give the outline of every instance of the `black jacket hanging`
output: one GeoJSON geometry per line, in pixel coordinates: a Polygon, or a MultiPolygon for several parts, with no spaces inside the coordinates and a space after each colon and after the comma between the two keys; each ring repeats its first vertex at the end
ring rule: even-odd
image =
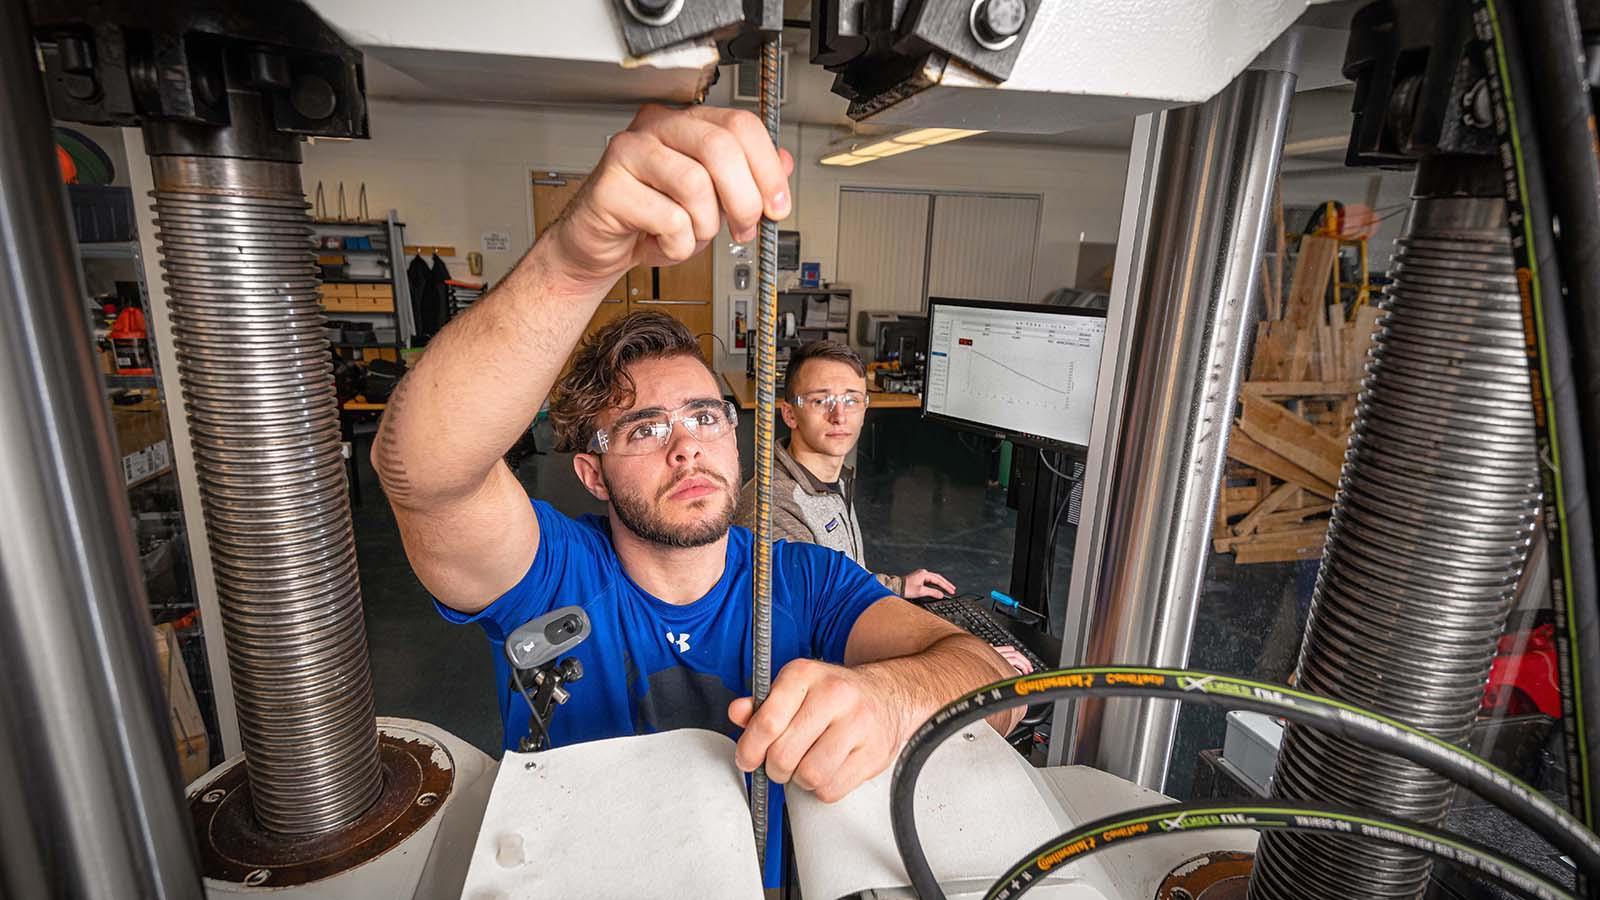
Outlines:
{"type": "Polygon", "coordinates": [[[414,257],[407,270],[408,281],[411,293],[415,331],[414,346],[421,346],[442,328],[448,318],[448,289],[446,283],[451,275],[440,257],[433,254],[431,267],[420,255],[414,257]]]}

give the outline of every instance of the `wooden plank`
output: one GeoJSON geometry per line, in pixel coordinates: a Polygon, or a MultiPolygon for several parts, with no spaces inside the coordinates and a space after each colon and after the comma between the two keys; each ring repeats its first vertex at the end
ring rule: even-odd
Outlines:
{"type": "Polygon", "coordinates": [[[1270,491],[1263,490],[1252,486],[1245,489],[1250,493],[1237,495],[1232,499],[1225,497],[1219,505],[1225,510],[1228,518],[1232,518],[1244,515],[1253,510],[1270,491]]]}
{"type": "Polygon", "coordinates": [[[1345,355],[1345,341],[1343,333],[1344,320],[1338,307],[1330,308],[1329,334],[1332,357],[1331,365],[1326,370],[1326,378],[1340,378],[1346,370],[1345,355]]]}
{"type": "Polygon", "coordinates": [[[1298,255],[1288,294],[1286,320],[1292,322],[1296,328],[1308,328],[1321,320],[1327,289],[1334,276],[1338,253],[1338,241],[1332,238],[1310,235],[1301,239],[1298,255]]]}
{"type": "Polygon", "coordinates": [[[1256,442],[1329,484],[1337,483],[1343,462],[1344,444],[1280,404],[1263,398],[1246,396],[1241,401],[1243,413],[1238,426],[1256,442]]]}
{"type": "Polygon", "coordinates": [[[1281,480],[1291,482],[1313,493],[1331,500],[1334,496],[1334,484],[1318,477],[1257,442],[1236,425],[1231,431],[1227,453],[1231,458],[1255,467],[1281,480]]]}
{"type": "Polygon", "coordinates": [[[1320,522],[1308,526],[1267,534],[1254,534],[1233,536],[1213,541],[1213,547],[1218,552],[1227,552],[1249,546],[1268,546],[1273,545],[1296,546],[1303,545],[1312,541],[1320,541],[1325,534],[1327,522],[1320,522]]]}
{"type": "Polygon", "coordinates": [[[1281,175],[1275,184],[1273,204],[1275,242],[1275,262],[1273,276],[1273,290],[1276,314],[1273,319],[1283,318],[1284,288],[1284,272],[1286,260],[1286,229],[1281,180],[1281,175]]]}
{"type": "Polygon", "coordinates": [[[1245,515],[1243,519],[1232,528],[1234,536],[1247,535],[1257,530],[1264,517],[1274,512],[1295,492],[1299,490],[1298,486],[1285,482],[1271,492],[1245,515]]]}
{"type": "Polygon", "coordinates": [[[1317,371],[1317,380],[1327,380],[1335,377],[1336,367],[1336,357],[1332,341],[1331,328],[1326,322],[1319,322],[1317,326],[1317,334],[1320,341],[1320,350],[1317,371]]]}
{"type": "Polygon", "coordinates": [[[1279,369],[1280,377],[1286,380],[1314,380],[1311,375],[1312,341],[1311,329],[1308,327],[1294,332],[1292,340],[1292,349],[1287,355],[1288,362],[1279,369]]]}
{"type": "Polygon", "coordinates": [[[1324,541],[1319,539],[1312,542],[1296,545],[1286,545],[1272,544],[1242,547],[1237,550],[1235,556],[1235,563],[1242,565],[1269,563],[1292,562],[1320,558],[1324,541]]]}
{"type": "Polygon", "coordinates": [[[1279,375],[1276,348],[1272,332],[1272,323],[1263,321],[1257,324],[1248,370],[1251,378],[1266,380],[1274,379],[1279,375]]]}
{"type": "Polygon", "coordinates": [[[1260,279],[1264,305],[1263,315],[1265,320],[1270,321],[1275,319],[1276,305],[1272,292],[1272,281],[1269,264],[1264,253],[1260,263],[1260,279]]]}
{"type": "Polygon", "coordinates": [[[1350,352],[1347,357],[1346,378],[1358,380],[1363,376],[1368,355],[1381,311],[1369,304],[1357,310],[1356,316],[1346,333],[1346,339],[1350,346],[1350,352]]]}
{"type": "Polygon", "coordinates": [[[1263,496],[1255,485],[1235,487],[1231,486],[1223,489],[1223,499],[1225,504],[1232,505],[1245,505],[1247,509],[1260,502],[1263,496]]]}
{"type": "Polygon", "coordinates": [[[1264,538],[1269,535],[1279,534],[1287,530],[1293,529],[1312,516],[1331,512],[1331,502],[1324,501],[1295,509],[1282,509],[1262,517],[1257,524],[1256,533],[1264,538]]]}
{"type": "Polygon", "coordinates": [[[1307,381],[1250,380],[1241,383],[1241,396],[1247,395],[1267,398],[1286,397],[1342,396],[1357,393],[1361,384],[1356,380],[1307,381]]]}

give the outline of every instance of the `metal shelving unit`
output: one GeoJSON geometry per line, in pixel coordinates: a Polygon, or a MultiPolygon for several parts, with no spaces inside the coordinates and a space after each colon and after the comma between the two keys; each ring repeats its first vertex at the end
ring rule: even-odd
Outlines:
{"type": "MultiPolygon", "coordinates": [[[[135,531],[145,569],[146,595],[153,624],[171,624],[205,726],[211,763],[221,762],[222,742],[216,711],[216,701],[207,659],[204,630],[209,623],[201,622],[172,450],[169,407],[157,392],[164,430],[164,448],[145,458],[151,470],[133,476],[124,464],[125,486],[137,526],[135,531]]],[[[148,329],[154,329],[147,276],[139,240],[78,243],[78,255],[86,280],[133,281],[138,284],[139,304],[148,329]]],[[[133,390],[160,392],[163,362],[151,336],[151,375],[106,374],[101,377],[108,396],[114,391],[133,390]]],[[[87,307],[90,297],[81,298],[87,307]]]]}
{"type": "Polygon", "coordinates": [[[382,255],[387,259],[389,274],[388,279],[359,277],[325,281],[330,284],[391,284],[395,308],[393,312],[329,312],[331,318],[357,317],[357,321],[371,318],[393,320],[396,327],[396,341],[392,344],[381,342],[373,346],[402,348],[408,346],[415,331],[406,267],[404,232],[405,224],[398,219],[397,211],[390,209],[384,219],[354,220],[313,219],[313,227],[318,239],[318,253],[363,256],[382,255]],[[321,238],[328,235],[351,235],[372,237],[374,244],[382,242],[384,246],[350,249],[321,247],[321,238]]]}

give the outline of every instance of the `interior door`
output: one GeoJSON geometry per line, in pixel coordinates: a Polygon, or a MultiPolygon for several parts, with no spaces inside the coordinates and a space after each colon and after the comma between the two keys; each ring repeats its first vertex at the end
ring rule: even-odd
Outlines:
{"type": "MultiPolygon", "coordinates": [[[[702,354],[709,362],[713,359],[711,334],[714,323],[712,308],[712,255],[708,249],[677,266],[657,268],[642,265],[633,268],[612,287],[596,310],[585,330],[585,337],[600,327],[631,311],[654,310],[678,318],[698,336],[702,354]]],[[[535,239],[556,222],[568,203],[579,193],[586,175],[538,172],[533,179],[535,239]]]]}
{"type": "MultiPolygon", "coordinates": [[[[585,180],[585,175],[556,173],[538,173],[533,180],[533,195],[535,226],[535,240],[542,236],[546,229],[555,223],[569,202],[577,195],[585,180]]],[[[627,289],[631,272],[617,282],[605,296],[585,330],[585,336],[606,323],[620,317],[627,312],[627,289]]]]}
{"type": "MultiPolygon", "coordinates": [[[[535,220],[535,240],[545,232],[546,228],[555,223],[567,205],[581,189],[586,176],[577,174],[541,173],[535,176],[533,186],[533,196],[535,220]]],[[[626,275],[606,295],[605,302],[622,302],[626,300],[626,275]]]]}
{"type": "Polygon", "coordinates": [[[683,323],[694,334],[698,336],[702,357],[711,365],[713,361],[711,336],[714,320],[711,301],[645,299],[630,301],[630,311],[646,310],[663,313],[683,323]]]}
{"type": "Polygon", "coordinates": [[[675,266],[659,268],[658,291],[654,299],[667,300],[711,301],[712,297],[712,256],[709,246],[695,256],[675,266]]]}

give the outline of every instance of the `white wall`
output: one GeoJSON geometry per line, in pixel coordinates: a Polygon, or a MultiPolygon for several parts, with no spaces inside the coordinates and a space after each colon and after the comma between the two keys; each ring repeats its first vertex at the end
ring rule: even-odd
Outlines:
{"type": "Polygon", "coordinates": [[[924,149],[854,167],[827,167],[818,163],[835,130],[815,125],[784,129],[783,145],[797,157],[795,220],[802,235],[802,259],[820,262],[823,279],[832,279],[836,253],[840,187],[895,187],[1040,195],[1042,203],[1040,235],[1032,279],[1032,294],[1040,297],[1053,288],[1073,285],[1079,241],[1115,241],[1126,169],[1126,151],[1084,150],[1037,144],[1008,144],[970,139],[924,149]]]}
{"type": "Polygon", "coordinates": [[[531,244],[531,172],[543,168],[581,172],[589,170],[602,153],[609,135],[626,127],[629,117],[625,112],[545,110],[489,105],[401,103],[373,100],[370,111],[372,139],[363,141],[320,141],[304,148],[304,184],[309,197],[321,180],[333,215],[338,182],[344,182],[348,213],[354,215],[358,185],[366,183],[370,209],[376,217],[392,207],[400,212],[408,244],[452,244],[459,255],[447,261],[453,274],[467,276],[465,253],[476,250],[484,253],[484,276],[498,282],[531,244]],[[511,234],[510,252],[483,252],[481,242],[484,231],[503,231],[511,234]]]}
{"type": "MultiPolygon", "coordinates": [[[[373,214],[396,208],[405,222],[408,243],[456,245],[458,256],[448,262],[454,274],[466,275],[465,252],[480,249],[483,231],[511,233],[511,252],[484,253],[486,278],[500,280],[531,242],[531,173],[541,168],[585,172],[599,159],[609,135],[625,127],[632,113],[626,110],[540,109],[499,105],[410,103],[376,100],[371,103],[371,141],[322,141],[305,148],[304,180],[309,195],[321,179],[332,207],[339,180],[344,182],[351,215],[358,186],[365,181],[373,214]]],[[[782,226],[802,231],[802,259],[821,262],[823,277],[831,280],[837,249],[838,194],[841,186],[930,188],[1032,194],[1042,197],[1042,221],[1033,279],[1034,295],[1073,282],[1080,234],[1090,241],[1114,241],[1126,162],[1121,152],[1081,151],[1042,145],[1007,145],[969,141],[925,149],[853,168],[823,167],[817,161],[836,130],[826,126],[788,126],[781,142],[796,158],[794,215],[782,226]]],[[[715,244],[714,297],[718,333],[726,339],[730,328],[727,298],[734,282],[726,232],[715,244]]]]}

